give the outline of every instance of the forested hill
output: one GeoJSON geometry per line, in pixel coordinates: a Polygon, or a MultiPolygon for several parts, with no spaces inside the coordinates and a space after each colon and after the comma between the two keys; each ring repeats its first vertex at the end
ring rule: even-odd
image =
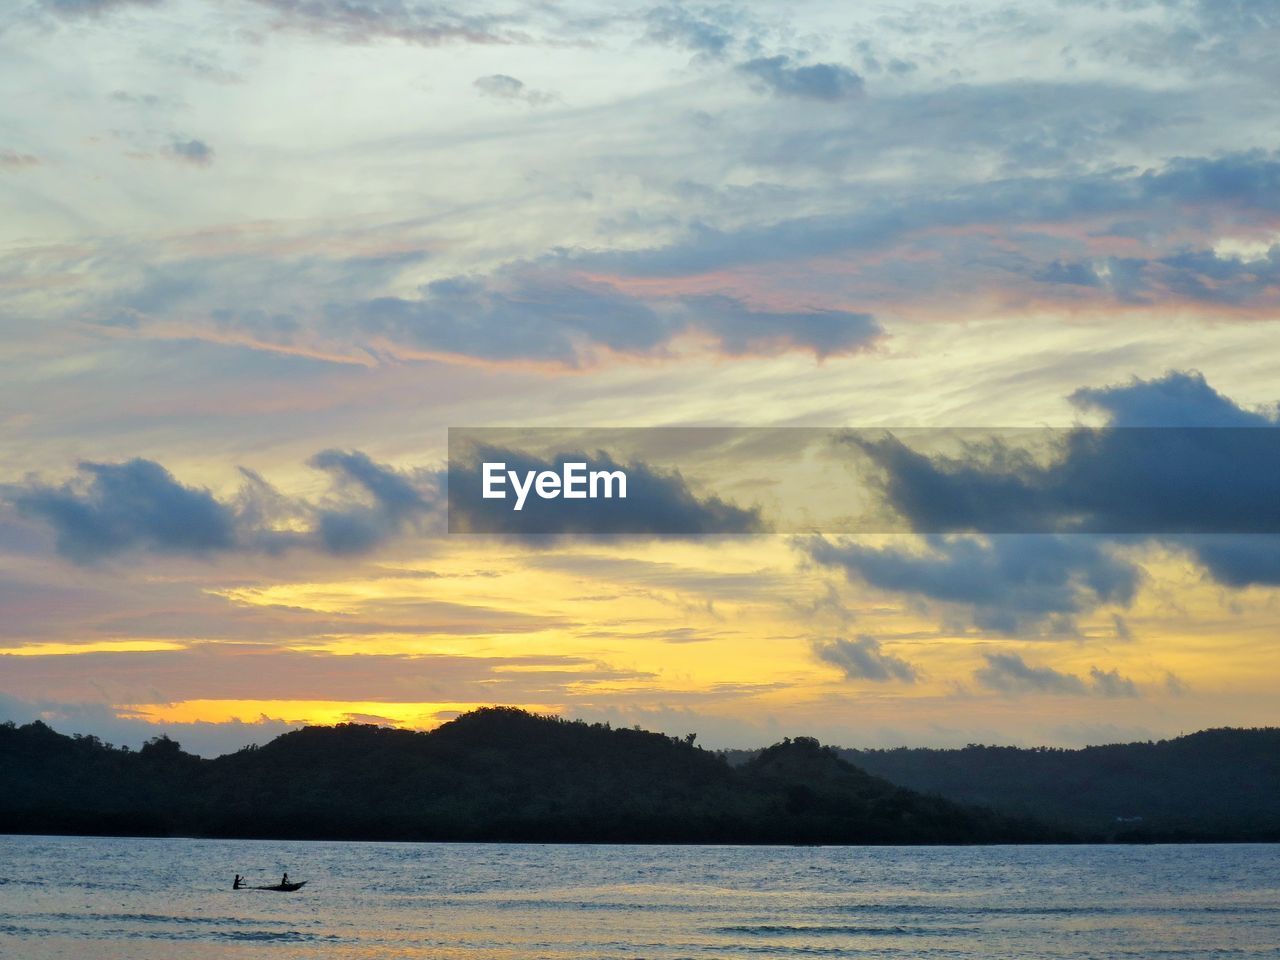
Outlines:
{"type": "Polygon", "coordinates": [[[1088,834],[1124,839],[1171,840],[1280,840],[1280,728],[1214,729],[1163,741],[1090,747],[1076,750],[973,746],[961,749],[838,750],[841,758],[904,787],[1035,818],[1088,834]]]}
{"type": "Polygon", "coordinates": [[[91,738],[62,736],[43,724],[0,726],[0,832],[348,839],[774,843],[957,843],[1059,840],[1069,836],[1024,821],[908,791],[866,774],[808,738],[784,741],[734,768],[716,754],[659,734],[539,717],[508,708],[489,708],[465,715],[427,734],[360,725],[304,728],[266,744],[208,761],[185,753],[174,741],[159,737],[137,751],[111,747],[91,738]]]}

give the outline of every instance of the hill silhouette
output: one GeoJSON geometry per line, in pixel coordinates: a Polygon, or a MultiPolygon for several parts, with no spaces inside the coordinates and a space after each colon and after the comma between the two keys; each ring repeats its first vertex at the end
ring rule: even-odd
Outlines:
{"type": "Polygon", "coordinates": [[[92,737],[63,737],[42,723],[0,726],[0,768],[5,771],[5,789],[0,796],[0,832],[159,835],[261,838],[593,842],[876,843],[1030,842],[1070,838],[1027,820],[914,793],[859,770],[810,738],[783,741],[736,769],[717,754],[665,735],[537,716],[510,708],[488,708],[468,713],[427,734],[358,724],[304,728],[257,747],[209,760],[186,754],[168,737],[155,738],[139,751],[111,747],[92,737]]]}
{"type": "Polygon", "coordinates": [[[1280,840],[1280,728],[1233,729],[1220,727],[1168,740],[1065,749],[971,746],[961,749],[838,750],[841,757],[864,769],[910,789],[939,794],[957,802],[984,805],[1015,815],[1031,817],[1088,835],[1125,840],[1280,840]]]}

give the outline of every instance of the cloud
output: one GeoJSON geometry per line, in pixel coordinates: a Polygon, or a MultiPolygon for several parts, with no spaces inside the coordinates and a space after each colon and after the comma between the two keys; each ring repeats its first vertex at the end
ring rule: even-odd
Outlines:
{"type": "Polygon", "coordinates": [[[1079,407],[1104,411],[1110,420],[1103,428],[1076,428],[1056,434],[1052,459],[1042,464],[997,435],[984,444],[972,444],[962,457],[920,454],[893,436],[877,439],[851,433],[847,440],[870,457],[885,474],[880,484],[888,502],[919,531],[1043,532],[1054,531],[1155,535],[1280,532],[1280,505],[1275,477],[1280,476],[1280,426],[1274,410],[1246,411],[1210,387],[1199,373],[1170,372],[1162,378],[1113,387],[1077,390],[1071,398],[1079,407]]]}
{"type": "Polygon", "coordinates": [[[883,652],[879,641],[874,637],[863,635],[854,640],[838,638],[828,641],[818,641],[813,644],[813,650],[816,657],[841,669],[848,679],[863,679],[875,682],[886,682],[894,680],[904,683],[914,683],[918,678],[918,671],[907,661],[883,652]]]}
{"type": "Polygon", "coordinates": [[[1077,696],[1090,694],[1110,698],[1132,698],[1139,694],[1133,681],[1120,675],[1117,670],[1104,671],[1096,667],[1091,668],[1088,682],[1073,674],[1060,672],[1048,667],[1029,666],[1017,653],[988,653],[983,655],[987,664],[974,672],[974,679],[984,687],[1010,695],[1042,693],[1077,696]]]}
{"type": "Polygon", "coordinates": [[[503,74],[494,74],[475,79],[473,86],[483,95],[492,99],[510,101],[522,102],[532,106],[537,106],[552,102],[556,99],[554,95],[529,88],[525,83],[514,77],[503,74]]]}
{"type": "Polygon", "coordinates": [[[1135,565],[1119,557],[1097,538],[1043,535],[1010,536],[985,538],[931,535],[923,538],[924,553],[895,547],[871,547],[850,539],[833,541],[817,538],[801,541],[801,548],[818,564],[843,570],[848,578],[887,591],[911,594],[944,604],[968,607],[973,627],[1010,635],[1037,628],[1055,634],[1074,632],[1074,616],[1105,604],[1129,605],[1135,594],[1142,574],[1135,565]]]}
{"type": "Polygon", "coordinates": [[[122,89],[118,89],[111,92],[109,96],[111,100],[115,102],[143,107],[152,108],[181,105],[181,101],[171,97],[150,93],[140,93],[122,89]]]}
{"type": "MultiPolygon", "coordinates": [[[[931,183],[941,173],[948,182],[959,176],[971,185],[1048,174],[1074,179],[1086,170],[1131,176],[1135,171],[1116,167],[1131,160],[1133,148],[1153,157],[1164,157],[1185,148],[1186,92],[1135,87],[1119,79],[1051,78],[950,83],[936,77],[921,84],[882,83],[875,96],[860,99],[857,110],[827,110],[821,124],[771,111],[775,124],[768,137],[753,138],[746,143],[747,160],[782,171],[816,169],[832,173],[855,174],[869,166],[895,158],[903,174],[931,183]]],[[[912,73],[913,80],[926,80],[901,60],[890,60],[889,77],[912,73]]],[[[870,72],[884,73],[879,59],[861,61],[870,72]]]]}
{"type": "Polygon", "coordinates": [[[341,555],[365,553],[399,533],[432,508],[431,504],[420,488],[406,476],[371,460],[366,454],[355,451],[326,450],[309,460],[311,466],[327,471],[336,478],[343,493],[354,488],[371,502],[364,504],[347,497],[331,505],[323,505],[315,508],[315,531],[326,552],[341,555]]]}
{"type": "Polygon", "coordinates": [[[515,17],[467,11],[435,3],[415,2],[411,0],[253,0],[276,16],[274,27],[308,33],[348,43],[360,44],[390,39],[423,46],[436,46],[448,43],[496,44],[519,42],[527,38],[520,29],[520,21],[515,17]]]}
{"type": "Polygon", "coordinates": [[[181,141],[175,141],[170,148],[170,153],[176,160],[196,166],[207,167],[212,164],[214,157],[214,151],[206,142],[196,139],[181,141]]]}
{"type": "MultiPolygon", "coordinates": [[[[1041,176],[1017,175],[971,183],[941,191],[927,187],[904,191],[888,187],[853,208],[722,228],[694,221],[685,238],[656,248],[577,254],[569,262],[584,269],[609,269],[625,276],[685,276],[759,263],[789,262],[849,251],[892,251],[908,241],[939,233],[943,236],[978,225],[998,225],[1006,237],[1014,228],[1074,223],[1089,224],[1091,234],[1102,240],[1108,232],[1098,222],[1150,237],[1177,236],[1189,229],[1208,231],[1216,218],[1232,224],[1267,223],[1280,209],[1280,153],[1252,150],[1215,157],[1178,157],[1150,169],[1116,168],[1084,173],[1073,171],[1041,176]]],[[[1058,248],[1038,232],[1033,245],[1010,256],[1007,248],[993,247],[994,254],[1003,251],[997,276],[1036,275],[1062,257],[1043,255],[1058,248]]],[[[973,269],[972,247],[982,236],[970,231],[959,238],[970,255],[962,260],[966,270],[956,273],[957,282],[973,269]]],[[[1061,242],[1077,250],[1080,240],[1072,236],[1061,242]]],[[[920,283],[920,272],[908,274],[910,283],[920,283]]]]}
{"type": "Polygon", "coordinates": [[[992,653],[984,655],[987,664],[974,672],[974,679],[985,687],[1009,694],[1036,692],[1076,695],[1083,695],[1088,691],[1085,683],[1077,676],[1060,672],[1048,667],[1034,667],[1027,665],[1019,655],[1014,653],[992,653]]]}
{"type": "Polygon", "coordinates": [[[795,350],[811,352],[817,359],[854,354],[865,350],[883,337],[883,329],[871,314],[838,310],[815,310],[787,312],[753,310],[737,299],[727,296],[699,296],[682,298],[678,304],[690,314],[690,328],[710,335],[720,350],[729,356],[763,356],[795,350]]]}
{"type": "Polygon", "coordinates": [[[477,532],[510,535],[695,535],[760,533],[766,528],[758,510],[742,508],[714,496],[698,497],[679,473],[663,473],[640,461],[620,462],[605,453],[563,452],[544,458],[512,449],[480,445],[449,460],[449,530],[458,533],[477,532]],[[627,499],[529,500],[520,512],[513,511],[510,500],[483,499],[481,470],[483,462],[502,463],[520,475],[547,470],[557,473],[564,462],[584,462],[589,470],[624,470],[627,478],[627,499]]]}
{"type": "Polygon", "coordinates": [[[645,39],[657,43],[688,50],[699,59],[711,60],[724,58],[735,39],[732,27],[736,24],[723,9],[695,14],[680,6],[669,5],[651,9],[645,16],[646,28],[645,39]]]}
{"type": "Polygon", "coordinates": [[[668,356],[677,347],[729,357],[768,357],[792,352],[807,353],[819,360],[870,351],[887,336],[871,313],[818,307],[764,308],[727,294],[664,294],[659,291],[628,292],[611,283],[565,271],[553,258],[537,264],[513,264],[486,275],[448,277],[425,283],[414,296],[377,296],[380,287],[404,285],[403,274],[421,269],[429,257],[422,249],[400,250],[372,256],[304,256],[283,260],[238,253],[217,257],[174,259],[142,249],[109,255],[116,267],[103,290],[75,316],[161,338],[191,337],[249,345],[258,349],[370,364],[382,359],[460,358],[498,364],[528,364],[580,368],[604,361],[668,356]]]}
{"type": "MultiPolygon", "coordinates": [[[[93,299],[76,312],[76,317],[109,326],[132,328],[142,333],[158,329],[158,336],[202,336],[221,343],[232,339],[268,349],[329,346],[331,353],[339,353],[338,345],[328,341],[313,344],[341,328],[346,335],[343,346],[348,354],[355,352],[350,328],[334,321],[334,331],[323,327],[323,316],[338,311],[337,302],[375,296],[378,290],[427,258],[423,251],[398,249],[382,253],[312,251],[284,258],[276,256],[278,243],[294,243],[297,238],[259,237],[252,231],[232,229],[230,247],[202,256],[174,256],[162,246],[121,244],[97,251],[92,261],[109,264],[93,299]]],[[[45,270],[85,270],[91,265],[87,260],[42,264],[45,270]]]]}
{"type": "Polygon", "coordinates": [[[687,337],[708,343],[713,349],[730,356],[769,356],[792,351],[809,352],[819,359],[869,350],[883,335],[883,329],[870,314],[836,310],[761,311],[731,296],[713,295],[638,298],[605,283],[534,272],[516,272],[485,278],[458,277],[430,282],[419,299],[379,298],[340,311],[344,320],[349,314],[366,334],[424,351],[498,361],[531,360],[575,367],[593,361],[601,351],[641,357],[663,353],[678,338],[687,337]]]}
{"type": "Polygon", "coordinates": [[[335,480],[333,493],[319,504],[283,495],[253,471],[242,471],[243,483],[235,497],[222,500],[206,489],[184,485],[159,463],[140,458],[120,463],[81,462],[78,476],[55,486],[34,479],[0,488],[0,494],[24,516],[44,523],[55,533],[57,553],[77,564],[87,564],[135,551],[203,557],[232,551],[273,553],[298,547],[336,555],[364,553],[413,527],[436,507],[435,476],[429,473],[407,474],[376,463],[362,453],[328,450],[313,458],[310,465],[328,472],[335,480]]]}
{"type": "Polygon", "coordinates": [[[858,98],[863,94],[863,79],[849,68],[837,64],[823,63],[801,66],[793,65],[791,58],[785,55],[752,59],[738,66],[738,70],[753,80],[757,87],[776,96],[832,102],[858,98]]]}
{"type": "MultiPolygon", "coordinates": [[[[855,434],[850,441],[870,456],[881,471],[880,488],[887,502],[918,531],[975,531],[1005,533],[1060,531],[1100,534],[1132,541],[1155,540],[1190,552],[1217,581],[1233,587],[1280,582],[1280,415],[1274,407],[1248,411],[1212,388],[1199,373],[1173,371],[1157,379],[1076,391],[1071,398],[1081,408],[1101,411],[1110,418],[1106,427],[1065,430],[1052,460],[1036,463],[998,439],[957,458],[919,453],[895,438],[867,439],[855,434]]],[[[1097,570],[1097,546],[1084,554],[1063,557],[1066,566],[1097,570]]],[[[919,561],[902,560],[905,566],[919,570],[919,561]]]]}
{"type": "Polygon", "coordinates": [[[7,149],[0,149],[0,171],[6,170],[15,171],[33,168],[41,165],[40,159],[36,156],[7,149]]]}
{"type": "Polygon", "coordinates": [[[1272,245],[1265,253],[1249,258],[1239,255],[1223,255],[1211,250],[1184,251],[1161,257],[1103,257],[1092,260],[1069,262],[1056,261],[1035,275],[1035,279],[1050,284],[1067,284],[1108,293],[1118,302],[1124,304],[1151,304],[1163,302],[1189,302],[1229,308],[1280,304],[1280,245],[1272,245]]]}
{"type": "MultiPolygon", "coordinates": [[[[1023,175],[943,188],[889,182],[873,194],[852,189],[827,213],[728,212],[723,218],[681,214],[678,240],[555,250],[473,274],[458,274],[447,250],[437,270],[420,264],[440,255],[418,236],[414,251],[347,259],[276,252],[264,256],[174,257],[161,250],[114,251],[74,267],[82,279],[63,315],[133,318],[142,335],[195,336],[353,360],[445,358],[513,365],[529,363],[580,368],[601,362],[669,356],[677,342],[729,356],[753,357],[803,351],[819,358],[851,355],[874,346],[885,335],[875,316],[890,312],[946,316],[963,313],[979,299],[984,310],[1059,304],[1107,306],[1113,297],[1096,285],[1103,258],[1081,258],[1082,248],[1114,248],[1123,227],[1126,246],[1171,247],[1190,231],[1247,230],[1279,213],[1280,164],[1275,153],[1244,152],[1213,158],[1180,158],[1143,171],[1125,168],[1039,177],[1023,175]]],[[[1245,310],[1261,311],[1275,295],[1257,258],[1215,265],[1172,252],[1166,259],[1205,276],[1201,284],[1245,310]],[[1220,281],[1209,275],[1219,268],[1231,275],[1220,281]]],[[[1144,309],[1186,299],[1170,282],[1144,293],[1144,309]]],[[[1121,285],[1119,261],[1110,261],[1110,283],[1121,285]]]]}
{"type": "Polygon", "coordinates": [[[1104,671],[1095,666],[1090,668],[1090,676],[1094,691],[1103,697],[1120,698],[1136,697],[1138,693],[1134,681],[1120,675],[1116,669],[1104,671]]]}
{"type": "Polygon", "coordinates": [[[1072,631],[1075,616],[1106,604],[1129,605],[1140,581],[1140,569],[1116,550],[1152,542],[1186,552],[1217,582],[1232,588],[1280,584],[1280,416],[1275,407],[1248,410],[1211,387],[1200,373],[1175,371],[1155,379],[1075,391],[1070,399],[1081,408],[1103,412],[1110,422],[1102,428],[1066,430],[1056,457],[1045,463],[1033,461],[998,441],[971,448],[962,458],[922,454],[895,439],[850,438],[883,472],[880,489],[887,502],[919,532],[927,532],[924,552],[863,546],[854,541],[809,540],[803,547],[814,560],[881,589],[970,608],[973,626],[1004,633],[1047,627],[1050,632],[1072,631]],[[963,530],[995,532],[985,540],[933,532],[963,530]],[[1045,532],[1075,530],[1090,536],[1045,532]]]}
{"type": "Polygon", "coordinates": [[[1280,417],[1276,410],[1246,410],[1209,385],[1199,371],[1170,371],[1161,377],[1149,380],[1131,379],[1127,384],[1096,388],[1080,388],[1071,394],[1071,402],[1081,408],[1101,411],[1108,415],[1108,425],[1112,427],[1167,427],[1190,428],[1215,427],[1272,427],[1280,425],[1280,417]]]}
{"type": "Polygon", "coordinates": [[[384,336],[397,343],[435,352],[497,360],[532,359],[572,365],[594,346],[640,354],[652,352],[665,343],[677,329],[675,321],[652,310],[647,304],[624,295],[603,284],[575,284],[524,277],[506,285],[475,278],[460,277],[430,282],[419,299],[379,298],[354,308],[358,324],[368,333],[384,336]]]}
{"type": "Polygon", "coordinates": [[[142,549],[165,553],[205,554],[231,548],[237,540],[236,519],[232,510],[206,490],[182,485],[160,464],[141,458],[117,464],[86,462],[79,464],[80,477],[55,487],[32,483],[9,492],[9,497],[22,514],[44,521],[56,532],[58,553],[78,563],[86,563],[131,550],[142,549]]]}
{"type": "Polygon", "coordinates": [[[1248,77],[1250,65],[1275,68],[1268,39],[1280,21],[1276,9],[1265,0],[1219,3],[1212,0],[1181,0],[1164,6],[1163,16],[1151,18],[1145,14],[1158,5],[1130,5],[1142,14],[1139,31],[1102,37],[1094,48],[1125,63],[1143,68],[1179,69],[1201,77],[1216,73],[1231,77],[1248,77]]]}
{"type": "Polygon", "coordinates": [[[1112,621],[1116,639],[1127,642],[1133,640],[1133,633],[1125,618],[1119,614],[1113,614],[1112,621]]]}
{"type": "MultiPolygon", "coordinates": [[[[241,468],[241,487],[232,497],[220,498],[207,489],[184,485],[159,463],[141,458],[121,463],[80,463],[78,476],[55,485],[32,478],[0,488],[0,500],[53,531],[57,554],[77,564],[91,564],[121,555],[145,553],[209,557],[227,553],[273,554],[300,549],[332,556],[365,555],[397,537],[413,532],[443,532],[446,478],[440,470],[400,470],[376,462],[362,452],[330,449],[313,456],[307,464],[330,475],[330,493],[315,501],[282,493],[254,471],[241,468]]],[[[742,508],[713,496],[697,497],[678,473],[662,473],[641,462],[619,463],[604,454],[565,454],[553,462],[511,450],[484,447],[475,451],[476,458],[451,462],[450,528],[515,535],[554,534],[700,535],[762,532],[765,526],[758,510],[742,508]],[[595,469],[626,469],[628,480],[627,500],[541,501],[516,514],[507,503],[481,499],[480,458],[506,462],[513,471],[557,469],[563,459],[586,461],[595,469]]]]}
{"type": "Polygon", "coordinates": [[[40,6],[45,10],[56,15],[70,17],[101,15],[119,9],[135,6],[154,7],[159,5],[163,0],[39,0],[40,6]]]}
{"type": "Polygon", "coordinates": [[[1218,535],[1197,535],[1174,538],[1172,544],[1186,549],[1205,568],[1215,581],[1225,586],[1238,589],[1256,585],[1280,586],[1280,534],[1262,534],[1218,535]]]}
{"type": "MultiPolygon", "coordinates": [[[[41,269],[73,271],[83,277],[81,299],[62,316],[136,331],[138,336],[166,339],[193,338],[369,365],[381,359],[466,359],[498,364],[528,364],[580,368],[607,361],[666,357],[678,349],[736,357],[766,357],[804,352],[819,360],[870,351],[886,338],[885,330],[870,312],[810,305],[802,292],[789,304],[763,306],[730,294],[637,289],[572,270],[561,255],[499,267],[487,274],[443,277],[419,286],[415,294],[378,295],[387,286],[403,290],[431,259],[425,250],[413,248],[362,256],[334,256],[329,252],[276,258],[271,250],[176,258],[164,250],[124,245],[81,260],[41,264],[41,269]]],[[[28,264],[15,263],[13,269],[31,270],[28,264]]]]}

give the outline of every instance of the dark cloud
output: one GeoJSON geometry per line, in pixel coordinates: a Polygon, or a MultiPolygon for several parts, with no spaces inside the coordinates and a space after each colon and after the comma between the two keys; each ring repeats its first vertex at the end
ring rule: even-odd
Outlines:
{"type": "Polygon", "coordinates": [[[489,533],[520,536],[601,535],[689,535],[763,533],[765,526],[758,509],[744,509],[713,496],[698,497],[679,473],[663,473],[640,461],[620,462],[603,452],[568,451],[545,458],[506,448],[479,445],[451,457],[449,467],[449,530],[456,533],[489,533]],[[529,471],[559,473],[564,462],[584,462],[589,470],[626,471],[627,498],[567,500],[563,498],[541,500],[531,495],[520,512],[512,509],[513,501],[482,498],[482,466],[483,462],[502,463],[522,476],[529,471]]]}
{"type": "Polygon", "coordinates": [[[505,74],[495,74],[475,79],[473,86],[484,96],[494,99],[521,102],[533,106],[542,105],[553,101],[556,97],[545,92],[529,88],[523,81],[505,74]]]}
{"type": "Polygon", "coordinates": [[[879,587],[975,606],[977,624],[1017,628],[1027,614],[1073,613],[1102,602],[1128,603],[1137,581],[1135,567],[1117,558],[1100,538],[1045,535],[1062,531],[1100,535],[1119,545],[1156,541],[1188,552],[1219,582],[1232,587],[1280,583],[1280,424],[1276,409],[1247,410],[1215,390],[1197,373],[1171,372],[1158,379],[1076,391],[1071,398],[1080,407],[1104,412],[1111,422],[1103,428],[1066,430],[1049,462],[1034,460],[999,439],[970,447],[963,457],[921,454],[896,438],[850,438],[884,472],[879,480],[884,499],[919,532],[962,531],[1037,534],[1033,536],[994,537],[987,543],[965,538],[929,537],[927,555],[816,541],[809,550],[820,561],[840,566],[879,587]]]}
{"type": "Polygon", "coordinates": [[[857,73],[839,64],[823,63],[798,66],[786,55],[752,59],[742,64],[737,69],[750,78],[759,88],[776,96],[834,102],[860,97],[863,92],[863,80],[857,73]]]}
{"type": "Polygon", "coordinates": [[[285,496],[252,471],[242,471],[244,482],[236,496],[223,501],[206,489],[183,485],[161,464],[141,458],[121,463],[80,463],[78,477],[56,486],[32,479],[0,490],[23,516],[45,523],[55,534],[58,554],[82,564],[132,552],[209,556],[228,551],[273,552],[294,548],[311,549],[337,555],[366,552],[413,527],[435,507],[436,478],[427,472],[411,476],[374,462],[359,452],[330,451],[315,456],[310,465],[328,472],[336,479],[333,493],[319,504],[285,496]]]}
{"type": "Polygon", "coordinates": [[[1129,604],[1141,579],[1138,567],[1114,554],[1104,542],[1092,537],[1032,535],[979,538],[931,535],[924,538],[924,553],[895,547],[871,547],[852,540],[829,541],[820,537],[802,542],[802,549],[817,563],[843,570],[848,578],[883,590],[910,594],[943,603],[969,607],[973,627],[1009,635],[1038,628],[1055,634],[1074,632],[1074,616],[1103,604],[1129,604]]]}
{"type": "MultiPolygon", "coordinates": [[[[27,518],[41,522],[54,532],[58,554],[76,563],[87,564],[124,554],[146,552],[204,557],[230,552],[270,554],[296,549],[343,557],[370,552],[394,538],[415,531],[443,532],[445,476],[433,470],[404,471],[378,463],[359,451],[323,450],[308,464],[331,475],[331,492],[316,502],[284,494],[254,472],[242,469],[242,484],[235,495],[222,500],[206,489],[184,485],[160,464],[142,458],[122,463],[81,463],[78,477],[56,486],[34,479],[0,488],[0,495],[27,518]]],[[[687,535],[761,532],[764,526],[758,510],[741,508],[713,496],[697,497],[678,473],[662,473],[640,462],[619,463],[603,454],[563,454],[563,458],[588,462],[592,469],[627,470],[627,499],[531,502],[520,513],[481,498],[480,458],[505,461],[513,471],[558,469],[560,464],[506,449],[480,448],[473,459],[451,462],[450,526],[455,530],[512,534],[554,534],[687,535]]]]}
{"type": "Polygon", "coordinates": [[[82,564],[131,550],[141,549],[167,553],[205,554],[233,548],[237,540],[237,521],[233,510],[207,490],[181,485],[164,467],[150,460],[136,459],[119,464],[84,462],[79,465],[80,477],[55,487],[34,482],[9,492],[9,497],[23,515],[44,521],[56,532],[58,553],[82,564]]]}
{"type": "Polygon", "coordinates": [[[174,141],[170,149],[171,155],[177,160],[196,166],[205,167],[212,165],[214,157],[214,151],[206,142],[196,139],[174,141]]]}
{"type": "Polygon", "coordinates": [[[338,555],[365,553],[399,533],[432,508],[421,488],[404,475],[374,462],[362,452],[327,450],[313,457],[309,465],[331,472],[344,494],[353,488],[367,499],[367,504],[347,496],[332,505],[315,508],[315,530],[325,550],[338,555]]]}
{"type": "Polygon", "coordinates": [[[883,652],[879,641],[874,637],[863,635],[853,640],[838,638],[828,641],[815,642],[812,649],[818,659],[840,668],[848,679],[862,679],[878,682],[887,682],[893,680],[905,683],[914,683],[918,677],[917,671],[908,661],[883,652]]]}
{"type": "Polygon", "coordinates": [[[660,354],[676,337],[687,336],[708,341],[713,348],[728,355],[767,356],[790,351],[810,352],[819,358],[855,353],[871,347],[884,333],[870,314],[831,310],[761,311],[729,296],[633,297],[603,283],[569,279],[550,274],[525,272],[484,278],[454,278],[430,282],[419,299],[381,298],[338,312],[344,323],[350,314],[367,334],[426,351],[503,361],[528,360],[574,365],[590,361],[601,350],[637,356],[660,354]]]}
{"type": "Polygon", "coordinates": [[[1105,411],[1112,420],[1107,426],[1052,432],[1052,460],[1038,462],[1017,444],[994,433],[988,442],[970,444],[962,456],[922,454],[892,435],[877,440],[860,433],[848,436],[848,442],[869,457],[883,473],[880,484],[885,499],[919,532],[971,531],[989,533],[1068,532],[1153,535],[1280,532],[1280,432],[1273,414],[1243,410],[1212,389],[1198,373],[1171,373],[1160,379],[1117,387],[1077,391],[1072,398],[1078,406],[1105,411]]]}
{"type": "Polygon", "coordinates": [[[1217,582],[1232,588],[1242,588],[1255,585],[1280,586],[1280,536],[1273,533],[1261,534],[1221,535],[1196,535],[1174,538],[1170,541],[1172,545],[1188,550],[1217,582]]]}
{"type": "Polygon", "coordinates": [[[1275,408],[1268,410],[1246,410],[1209,385],[1204,376],[1197,371],[1169,371],[1164,376],[1149,380],[1134,378],[1125,384],[1098,388],[1080,388],[1071,394],[1071,402],[1080,408],[1097,410],[1107,414],[1110,427],[1157,427],[1192,428],[1213,427],[1272,427],[1280,425],[1280,417],[1275,408]]]}
{"type": "Polygon", "coordinates": [[[1139,694],[1133,681],[1120,675],[1115,669],[1104,671],[1096,667],[1091,667],[1089,683],[1076,675],[1058,671],[1048,667],[1029,666],[1017,653],[988,653],[983,655],[987,664],[974,672],[974,679],[983,686],[1007,694],[1044,693],[1064,695],[1094,695],[1111,698],[1135,697],[1139,694]]]}

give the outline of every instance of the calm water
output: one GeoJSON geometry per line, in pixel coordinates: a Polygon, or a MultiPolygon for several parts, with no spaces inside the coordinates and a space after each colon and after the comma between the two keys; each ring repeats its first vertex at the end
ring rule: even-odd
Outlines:
{"type": "Polygon", "coordinates": [[[153,960],[193,958],[655,958],[838,956],[888,958],[1135,958],[1280,957],[1280,846],[892,848],[799,848],[345,844],[223,841],[0,837],[0,957],[153,960]],[[233,872],[247,873],[253,882],[273,882],[285,871],[311,883],[298,894],[229,890],[233,872]]]}

